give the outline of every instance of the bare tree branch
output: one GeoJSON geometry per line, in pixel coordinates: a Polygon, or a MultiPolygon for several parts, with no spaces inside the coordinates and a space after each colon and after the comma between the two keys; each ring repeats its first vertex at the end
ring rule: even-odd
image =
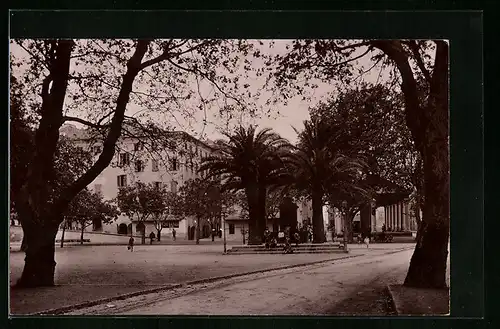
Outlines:
{"type": "Polygon", "coordinates": [[[426,69],[423,61],[419,51],[419,47],[416,41],[414,40],[410,40],[407,44],[412,52],[414,57],[417,64],[417,65],[423,74],[427,82],[430,83],[431,79],[430,72],[426,69]]]}
{"type": "Polygon", "coordinates": [[[96,124],[80,118],[71,116],[63,116],[63,122],[71,121],[73,122],[77,122],[90,127],[98,129],[107,128],[110,126],[108,125],[104,125],[96,124]]]}
{"type": "Polygon", "coordinates": [[[188,68],[180,65],[174,62],[170,59],[166,60],[177,68],[196,75],[197,74],[201,76],[209,81],[226,97],[233,100],[239,104],[240,106],[245,107],[245,104],[240,100],[233,96],[228,94],[219,86],[215,80],[208,76],[208,74],[203,72],[196,68],[188,68]]]}

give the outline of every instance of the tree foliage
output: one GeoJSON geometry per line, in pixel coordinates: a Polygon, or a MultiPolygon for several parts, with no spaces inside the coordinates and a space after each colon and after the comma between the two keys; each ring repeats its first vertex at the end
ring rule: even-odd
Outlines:
{"type": "Polygon", "coordinates": [[[289,159],[291,146],[288,141],[282,138],[270,129],[263,129],[258,132],[254,126],[245,127],[241,126],[231,134],[226,134],[228,141],[220,140],[213,155],[205,158],[199,170],[208,170],[211,177],[221,177],[223,189],[234,190],[243,190],[246,196],[249,214],[249,243],[261,243],[261,236],[264,230],[266,214],[266,202],[268,187],[282,184],[287,174],[284,170],[285,164],[289,159]]]}
{"type": "Polygon", "coordinates": [[[417,234],[417,244],[405,282],[408,286],[441,288],[446,286],[446,264],[448,252],[449,228],[449,154],[448,121],[449,46],[445,40],[294,40],[284,53],[267,57],[268,82],[279,97],[286,100],[292,95],[303,94],[306,89],[314,88],[312,81],[328,82],[340,89],[353,84],[368,71],[378,66],[379,72],[378,76],[385,74],[384,80],[391,89],[400,87],[403,95],[405,122],[411,134],[415,149],[422,159],[423,189],[425,197],[423,207],[423,219],[417,234]],[[357,60],[369,58],[370,65],[367,70],[357,60]],[[309,82],[299,84],[304,79],[309,82]]]}
{"type": "Polygon", "coordinates": [[[110,223],[118,218],[119,213],[118,209],[114,203],[110,201],[105,201],[100,194],[85,189],[76,195],[70,204],[65,214],[65,219],[66,223],[73,222],[78,223],[82,233],[81,238],[83,244],[83,233],[85,228],[97,222],[101,224],[106,223],[110,223]]]}
{"type": "Polygon", "coordinates": [[[246,104],[245,99],[232,92],[240,88],[234,67],[241,61],[240,54],[245,54],[250,48],[244,43],[231,40],[210,40],[188,39],[153,40],[149,39],[135,40],[64,40],[53,39],[49,40],[12,40],[11,70],[21,84],[23,98],[30,117],[34,118],[34,146],[26,172],[16,197],[16,205],[29,247],[26,252],[25,268],[18,284],[27,286],[53,285],[55,265],[54,256],[54,239],[64,212],[73,198],[96,178],[112,161],[117,142],[124,132],[122,128],[125,122],[141,123],[148,129],[148,124],[161,118],[169,127],[179,114],[190,118],[195,111],[204,111],[208,105],[224,99],[227,103],[220,108],[220,115],[231,115],[234,110],[240,108],[250,109],[252,102],[246,104]],[[59,129],[64,122],[76,122],[95,129],[102,142],[102,151],[90,167],[60,190],[54,188],[53,179],[57,176],[55,155],[59,139],[59,129]],[[193,78],[198,87],[202,84],[214,87],[210,96],[201,92],[201,88],[193,88],[193,78]],[[189,107],[185,102],[194,98],[189,107]]]}

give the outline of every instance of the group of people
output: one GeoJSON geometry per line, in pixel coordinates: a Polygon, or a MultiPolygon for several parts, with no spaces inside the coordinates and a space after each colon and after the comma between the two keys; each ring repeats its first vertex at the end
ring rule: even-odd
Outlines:
{"type": "MultiPolygon", "coordinates": [[[[264,240],[266,249],[270,249],[277,248],[279,244],[282,244],[285,253],[293,253],[292,244],[292,240],[290,227],[288,227],[283,231],[278,232],[277,236],[273,235],[266,226],[264,233],[264,240]]],[[[293,239],[297,246],[300,242],[300,236],[298,232],[294,232],[293,239]]]]}
{"type": "MultiPolygon", "coordinates": [[[[132,235],[129,239],[127,247],[127,249],[133,252],[135,240],[132,235]]],[[[151,246],[153,243],[153,241],[156,237],[157,236],[153,233],[155,232],[151,232],[149,236],[151,246]]],[[[172,235],[173,241],[176,241],[176,231],[174,228],[172,231],[172,235]]]]}

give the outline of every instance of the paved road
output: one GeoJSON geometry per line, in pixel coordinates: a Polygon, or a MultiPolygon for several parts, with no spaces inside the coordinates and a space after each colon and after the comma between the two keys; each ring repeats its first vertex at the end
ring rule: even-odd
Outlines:
{"type": "Polygon", "coordinates": [[[232,279],[221,282],[179,288],[175,290],[140,296],[107,304],[76,311],[69,314],[109,314],[164,315],[170,314],[185,315],[319,315],[344,314],[385,315],[387,311],[383,290],[387,284],[401,283],[404,279],[412,253],[412,249],[391,254],[381,255],[369,255],[301,268],[276,271],[232,279]]]}

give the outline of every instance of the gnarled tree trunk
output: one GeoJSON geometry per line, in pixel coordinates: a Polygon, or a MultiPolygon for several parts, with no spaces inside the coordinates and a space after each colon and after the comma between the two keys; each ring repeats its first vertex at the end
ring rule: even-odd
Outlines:
{"type": "Polygon", "coordinates": [[[55,239],[59,226],[62,221],[62,214],[75,196],[98,176],[109,164],[113,157],[116,142],[120,136],[124,115],[134,80],[140,70],[156,62],[156,60],[141,63],[149,45],[149,40],[139,40],[133,55],[127,63],[127,71],[123,77],[114,113],[107,136],[104,142],[102,153],[90,169],[81,176],[72,184],[56,195],[51,190],[49,185],[54,174],[54,158],[59,138],[59,129],[64,121],[63,110],[68,83],[71,53],[74,44],[73,40],[50,40],[49,65],[50,74],[43,80],[42,91],[41,117],[35,136],[34,154],[30,161],[24,182],[20,188],[19,199],[22,204],[16,206],[20,220],[23,226],[26,249],[25,265],[22,276],[18,281],[18,285],[28,287],[54,285],[55,259],[55,239]]]}
{"type": "Polygon", "coordinates": [[[405,101],[406,122],[411,132],[415,144],[423,159],[424,183],[424,198],[423,218],[417,234],[417,243],[404,284],[411,287],[440,288],[446,287],[446,268],[449,238],[449,173],[448,116],[448,55],[449,48],[447,42],[442,40],[434,41],[436,45],[436,51],[432,73],[427,70],[424,65],[419,65],[419,69],[423,72],[427,85],[426,102],[421,101],[415,76],[409,62],[409,55],[402,46],[401,41],[393,40],[389,41],[377,40],[371,44],[380,49],[395,62],[402,78],[402,89],[405,101]]]}
{"type": "Polygon", "coordinates": [[[58,225],[55,221],[43,220],[39,218],[34,218],[29,225],[27,220],[23,221],[23,225],[25,226],[24,237],[27,247],[25,251],[25,265],[21,276],[17,283],[17,287],[27,287],[50,286],[54,286],[54,276],[56,263],[55,260],[55,240],[58,229],[58,225]]]}
{"type": "Polygon", "coordinates": [[[426,147],[426,153],[425,161],[429,162],[425,167],[425,175],[426,179],[425,190],[426,199],[423,211],[423,219],[419,226],[417,236],[417,245],[411,260],[410,267],[404,284],[413,287],[442,288],[446,288],[446,266],[448,253],[449,233],[449,186],[448,161],[447,143],[439,143],[442,145],[430,145],[426,147]]]}

